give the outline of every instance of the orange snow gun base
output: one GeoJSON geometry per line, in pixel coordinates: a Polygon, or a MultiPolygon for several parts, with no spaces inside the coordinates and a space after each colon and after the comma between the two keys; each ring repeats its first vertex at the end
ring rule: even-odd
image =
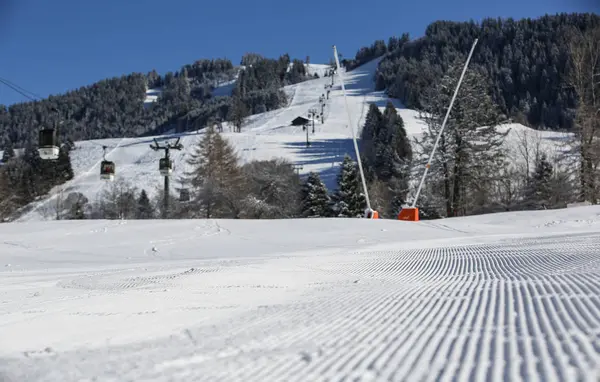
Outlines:
{"type": "Polygon", "coordinates": [[[397,219],[399,220],[408,221],[419,221],[419,212],[418,208],[410,208],[406,207],[408,208],[402,208],[398,215],[397,219]]]}
{"type": "Polygon", "coordinates": [[[379,215],[377,211],[370,209],[372,210],[367,209],[365,212],[365,218],[370,219],[379,219],[379,215]]]}

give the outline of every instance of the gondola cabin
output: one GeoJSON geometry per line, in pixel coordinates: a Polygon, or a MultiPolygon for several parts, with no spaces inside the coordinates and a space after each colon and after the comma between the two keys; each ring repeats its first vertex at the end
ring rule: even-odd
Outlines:
{"type": "Polygon", "coordinates": [[[179,201],[182,202],[188,202],[190,199],[190,194],[188,189],[181,189],[180,192],[180,196],[179,201]]]}
{"type": "Polygon", "coordinates": [[[108,161],[103,161],[101,162],[100,171],[100,175],[101,179],[106,180],[112,181],[114,180],[115,172],[115,166],[114,162],[108,161]]]}
{"type": "Polygon", "coordinates": [[[166,158],[160,158],[159,163],[159,170],[161,175],[164,176],[170,176],[172,172],[173,166],[173,164],[171,160],[167,160],[166,158]]]}
{"type": "Polygon", "coordinates": [[[52,129],[42,129],[39,133],[38,151],[41,159],[46,160],[54,160],[58,159],[59,153],[59,149],[57,137],[56,130],[52,129]]]}

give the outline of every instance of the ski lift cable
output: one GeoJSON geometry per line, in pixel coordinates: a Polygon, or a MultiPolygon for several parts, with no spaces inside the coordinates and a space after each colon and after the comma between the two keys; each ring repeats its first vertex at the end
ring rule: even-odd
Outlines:
{"type": "MultiPolygon", "coordinates": [[[[55,192],[42,201],[36,204],[36,206],[32,209],[30,213],[32,213],[36,211],[40,208],[45,206],[56,198],[61,194],[65,184],[61,184],[56,186],[56,192],[55,192]]],[[[79,183],[88,175],[98,166],[102,163],[103,159],[101,159],[96,162],[87,170],[76,176],[68,182],[71,187],[79,183]]],[[[121,145],[126,138],[122,138],[118,143],[112,150],[107,153],[109,155],[121,145]]],[[[96,194],[105,184],[102,184],[95,189],[96,194]]]]}
{"type": "MultiPolygon", "coordinates": [[[[31,92],[12,82],[1,77],[0,78],[0,83],[5,85],[14,91],[34,102],[36,101],[43,100],[43,98],[35,93],[31,92]]],[[[103,160],[105,160],[106,150],[104,149],[103,159],[98,161],[92,165],[89,169],[78,176],[74,177],[69,183],[72,185],[76,184],[82,180],[83,176],[91,173],[93,169],[100,165],[103,160]]],[[[52,195],[40,202],[33,208],[31,212],[37,211],[39,208],[44,206],[58,196],[62,191],[64,184],[62,184],[57,186],[56,192],[52,195]]],[[[109,156],[114,151],[122,145],[123,141],[128,138],[122,137],[115,147],[108,153],[109,156]]],[[[102,148],[109,148],[105,144],[102,148]]]]}
{"type": "Polygon", "coordinates": [[[0,84],[3,84],[17,93],[18,93],[23,96],[32,101],[38,101],[21,91],[5,82],[0,80],[0,84]]]}
{"type": "Polygon", "coordinates": [[[1,81],[9,86],[11,86],[17,88],[22,91],[29,94],[38,99],[41,100],[44,98],[38,94],[30,91],[10,81],[5,78],[0,77],[0,81],[1,81]]]}
{"type": "Polygon", "coordinates": [[[369,196],[363,169],[359,151],[354,128],[350,111],[348,104],[345,87],[344,80],[340,67],[339,59],[336,46],[334,45],[333,47],[335,59],[342,90],[348,121],[348,125],[351,129],[353,141],[358,164],[362,183],[368,210],[372,210],[369,196]]]}
{"type": "Polygon", "coordinates": [[[26,89],[25,89],[18,85],[4,78],[0,77],[0,82],[21,95],[26,98],[32,101],[38,101],[42,99],[40,96],[26,89]],[[33,95],[33,97],[32,98],[29,94],[33,95]]]}

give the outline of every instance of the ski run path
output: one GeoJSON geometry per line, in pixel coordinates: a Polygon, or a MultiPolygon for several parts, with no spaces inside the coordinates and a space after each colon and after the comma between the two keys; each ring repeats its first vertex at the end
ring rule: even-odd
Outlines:
{"type": "MultiPolygon", "coordinates": [[[[230,132],[229,124],[225,124],[223,134],[235,149],[242,163],[257,160],[284,158],[299,166],[298,170],[301,176],[311,171],[319,172],[322,179],[330,190],[336,189],[336,177],[345,153],[355,157],[340,81],[337,75],[324,109],[325,123],[315,121],[315,133],[309,128],[310,147],[306,148],[306,132],[299,126],[291,126],[291,121],[299,116],[307,117],[310,108],[319,109],[319,97],[328,93],[324,86],[331,83],[331,77],[324,77],[285,87],[284,90],[288,96],[288,106],[252,116],[247,119],[241,133],[230,132]]],[[[19,221],[53,220],[56,215],[56,197],[64,200],[70,192],[81,192],[92,202],[96,201],[103,191],[109,189],[111,184],[99,178],[99,167],[102,160],[102,145],[108,146],[107,159],[115,162],[116,168],[115,181],[126,180],[139,189],[145,189],[152,198],[163,185],[163,180],[158,171],[158,159],[164,154],[151,150],[150,145],[154,137],[162,143],[180,138],[185,149],[171,152],[174,168],[171,185],[172,191],[178,198],[177,188],[181,187],[180,179],[185,171],[190,171],[186,161],[203,135],[203,130],[184,133],[142,138],[118,138],[76,142],[77,147],[71,154],[75,178],[64,185],[53,189],[49,196],[31,205],[19,221]]],[[[392,102],[403,119],[407,133],[411,138],[419,138],[427,128],[416,111],[404,107],[398,100],[388,98],[383,91],[375,91],[373,81],[379,58],[363,65],[347,73],[343,70],[348,98],[348,104],[355,132],[359,138],[370,103],[375,103],[382,111],[388,101],[392,102]]],[[[530,143],[530,163],[534,161],[534,136],[539,135],[541,148],[552,158],[564,150],[564,134],[550,131],[535,131],[519,124],[501,125],[500,130],[512,129],[506,140],[506,152],[515,162],[522,161],[518,142],[524,134],[528,134],[530,143]]],[[[318,72],[322,77],[324,65],[311,65],[310,73],[318,72]]],[[[413,180],[417,181],[422,173],[422,168],[418,168],[413,180]]],[[[419,146],[413,143],[413,149],[418,152],[419,146]]]]}
{"type": "Polygon", "coordinates": [[[4,382],[41,381],[502,381],[598,381],[600,366],[600,207],[580,207],[561,210],[499,214],[414,223],[389,220],[343,219],[311,219],[259,221],[210,220],[150,221],[76,221],[9,223],[0,226],[0,380],[4,382]]]}

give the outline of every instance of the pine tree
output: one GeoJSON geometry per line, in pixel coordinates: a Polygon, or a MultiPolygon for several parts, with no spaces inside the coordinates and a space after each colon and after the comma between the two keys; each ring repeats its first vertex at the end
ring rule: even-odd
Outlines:
{"type": "Polygon", "coordinates": [[[361,158],[363,159],[363,167],[365,171],[365,174],[369,174],[368,180],[372,181],[373,177],[376,173],[376,160],[377,150],[379,146],[379,131],[381,127],[383,119],[383,116],[376,104],[370,104],[363,129],[362,128],[360,143],[361,158]]]}
{"type": "Polygon", "coordinates": [[[536,161],[535,169],[526,193],[526,204],[531,207],[538,209],[544,209],[548,207],[552,198],[553,190],[553,168],[551,164],[547,159],[546,153],[543,153],[536,161]]]}
{"type": "MultiPolygon", "coordinates": [[[[473,65],[467,71],[441,139],[427,179],[428,183],[435,183],[434,189],[445,199],[447,216],[461,216],[476,211],[481,212],[489,204],[491,185],[497,178],[505,164],[505,157],[502,145],[508,132],[502,133],[497,130],[500,117],[499,110],[488,91],[488,85],[483,69],[473,65]]],[[[430,153],[439,132],[451,98],[458,82],[464,62],[460,59],[448,70],[448,74],[437,84],[428,90],[424,97],[425,110],[421,118],[426,122],[428,129],[419,142],[423,152],[430,153]]]]}
{"type": "Polygon", "coordinates": [[[59,179],[57,180],[61,183],[73,179],[74,175],[70,158],[69,150],[65,147],[61,147],[58,158],[56,164],[56,171],[59,179]]]}
{"type": "Polygon", "coordinates": [[[373,183],[376,179],[386,185],[389,191],[385,192],[384,210],[391,216],[395,216],[404,202],[407,195],[410,166],[412,158],[412,149],[404,127],[404,122],[392,103],[388,101],[383,115],[375,104],[371,104],[362,133],[361,142],[363,165],[368,182],[373,183]]]}
{"type": "Polygon", "coordinates": [[[328,217],[332,216],[330,208],[331,200],[329,196],[327,188],[320,178],[319,174],[315,172],[310,172],[305,183],[303,185],[301,195],[302,193],[302,215],[305,217],[328,217]]]}
{"type": "Polygon", "coordinates": [[[137,210],[136,219],[152,219],[154,216],[154,211],[149,198],[145,189],[142,189],[139,197],[137,201],[137,210]]]}
{"type": "Polygon", "coordinates": [[[7,140],[4,146],[4,149],[2,157],[2,163],[6,163],[11,159],[15,157],[15,154],[13,146],[11,141],[7,140]]]}
{"type": "Polygon", "coordinates": [[[9,174],[8,166],[6,165],[0,168],[0,222],[7,218],[12,214],[19,204],[19,200],[9,174]]]}
{"type": "Polygon", "coordinates": [[[357,164],[349,155],[345,155],[340,171],[337,178],[338,189],[334,195],[335,204],[334,209],[336,216],[343,217],[357,217],[362,216],[366,205],[366,200],[361,185],[357,164]]]}
{"type": "Polygon", "coordinates": [[[55,168],[52,162],[43,162],[36,147],[32,144],[28,143],[25,148],[22,158],[22,164],[16,172],[18,172],[19,193],[24,196],[24,200],[30,201],[34,198],[47,192],[52,187],[48,178],[54,174],[55,168]]]}

